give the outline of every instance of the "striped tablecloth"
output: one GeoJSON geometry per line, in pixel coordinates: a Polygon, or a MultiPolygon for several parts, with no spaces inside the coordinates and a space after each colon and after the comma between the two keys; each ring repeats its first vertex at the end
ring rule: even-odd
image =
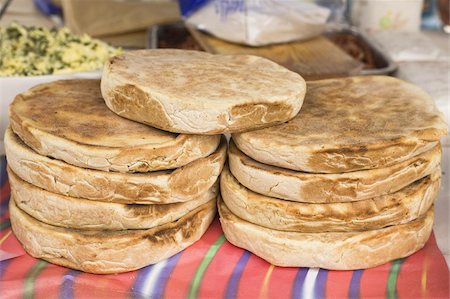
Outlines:
{"type": "Polygon", "coordinates": [[[366,298],[370,297],[405,298],[449,298],[449,271],[433,235],[424,248],[412,256],[389,263],[372,269],[352,271],[331,271],[309,268],[287,268],[275,267],[245,250],[235,247],[226,241],[217,218],[201,240],[182,252],[163,262],[132,272],[114,275],[94,275],[54,265],[34,258],[25,253],[10,229],[8,206],[10,190],[6,174],[5,158],[1,156],[0,196],[0,298],[174,298],[324,298],[366,298]]]}

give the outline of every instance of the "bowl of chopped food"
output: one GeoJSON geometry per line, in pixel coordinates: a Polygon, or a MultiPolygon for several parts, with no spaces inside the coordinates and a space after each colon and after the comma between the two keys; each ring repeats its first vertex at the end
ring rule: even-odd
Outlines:
{"type": "Polygon", "coordinates": [[[80,78],[100,78],[104,62],[111,57],[122,52],[120,48],[115,48],[99,40],[84,34],[80,35],[74,34],[67,28],[56,29],[41,27],[27,27],[14,22],[5,27],[0,27],[0,134],[1,139],[0,148],[0,155],[4,152],[3,141],[4,133],[8,125],[8,107],[16,95],[36,85],[47,82],[57,80],[80,78]]]}

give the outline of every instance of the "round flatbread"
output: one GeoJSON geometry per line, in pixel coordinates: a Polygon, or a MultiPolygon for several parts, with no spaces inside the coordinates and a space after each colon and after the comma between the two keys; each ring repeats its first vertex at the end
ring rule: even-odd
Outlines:
{"type": "Polygon", "coordinates": [[[27,252],[35,258],[40,258],[55,264],[91,273],[102,274],[126,272],[138,269],[171,257],[195,242],[204,234],[214,218],[216,209],[216,199],[204,204],[177,220],[160,226],[145,230],[103,231],[85,231],[52,226],[36,220],[21,210],[15,205],[15,201],[11,199],[9,207],[12,230],[27,252]]]}
{"type": "Polygon", "coordinates": [[[382,76],[368,76],[331,79],[308,82],[308,89],[302,109],[296,117],[284,124],[259,130],[232,135],[237,145],[246,155],[260,162],[293,170],[317,173],[338,173],[385,167],[402,162],[431,149],[438,143],[441,137],[447,134],[447,125],[430,96],[417,86],[395,78],[382,76]]]}
{"type": "Polygon", "coordinates": [[[112,58],[105,64],[101,82],[101,91],[106,103],[111,110],[124,117],[172,132],[199,134],[218,134],[230,132],[236,132],[265,127],[284,122],[294,117],[301,108],[307,85],[301,76],[269,60],[257,56],[241,55],[217,55],[195,51],[166,49],[148,50],[130,51],[112,58]]]}
{"type": "Polygon", "coordinates": [[[286,200],[311,203],[325,203],[359,201],[395,192],[405,187],[413,182],[431,174],[440,164],[441,156],[441,148],[438,144],[431,150],[394,165],[383,168],[357,171],[339,174],[319,174],[300,172],[263,164],[252,159],[240,151],[231,140],[228,155],[231,173],[244,186],[257,193],[286,200]]]}
{"type": "Polygon", "coordinates": [[[221,195],[223,200],[232,213],[246,221],[275,230],[301,232],[345,232],[370,230],[407,223],[423,216],[433,204],[439,190],[440,182],[440,169],[435,170],[433,174],[415,182],[394,193],[382,196],[355,202],[319,204],[294,202],[261,195],[254,192],[241,185],[232,175],[226,166],[221,175],[221,195]]]}
{"type": "Polygon", "coordinates": [[[408,256],[415,252],[423,247],[431,234],[433,222],[433,211],[432,207],[423,217],[408,223],[379,229],[360,232],[335,232],[313,233],[287,232],[270,229],[250,223],[232,214],[221,199],[218,204],[222,228],[228,241],[237,246],[248,250],[276,266],[297,267],[319,267],[324,269],[341,270],[350,270],[374,267],[396,259],[408,256]]]}
{"type": "Polygon", "coordinates": [[[175,170],[144,173],[129,173],[107,172],[77,167],[58,160],[37,154],[22,142],[18,136],[13,133],[9,128],[5,133],[5,147],[9,168],[22,179],[34,185],[51,192],[73,197],[128,204],[133,203],[149,204],[154,203],[167,203],[184,202],[194,199],[207,190],[215,183],[219,176],[226,158],[226,151],[227,145],[224,136],[216,152],[207,157],[196,160],[175,170]]]}
{"type": "Polygon", "coordinates": [[[76,166],[107,171],[130,172],[144,172],[178,168],[198,159],[208,156],[215,151],[220,141],[220,136],[204,136],[169,133],[120,117],[108,109],[100,93],[100,80],[63,80],[39,85],[23,93],[16,96],[9,109],[11,126],[13,130],[27,145],[40,154],[62,160],[76,166]]]}
{"type": "Polygon", "coordinates": [[[39,221],[52,225],[69,228],[85,230],[115,230],[138,229],[146,229],[162,225],[177,220],[198,207],[216,198],[218,193],[218,182],[205,192],[201,194],[196,198],[185,202],[169,204],[124,204],[103,202],[76,198],[49,192],[26,182],[18,177],[15,173],[8,168],[8,176],[11,188],[11,194],[17,206],[22,210],[39,221]]]}

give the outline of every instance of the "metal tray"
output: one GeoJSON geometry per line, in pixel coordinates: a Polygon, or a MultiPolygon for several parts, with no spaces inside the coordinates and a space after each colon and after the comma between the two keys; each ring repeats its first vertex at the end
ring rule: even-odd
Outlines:
{"type": "MultiPolygon", "coordinates": [[[[365,68],[360,71],[359,75],[391,75],[397,70],[397,66],[376,44],[371,41],[369,37],[354,27],[347,28],[341,29],[337,31],[324,32],[324,36],[331,37],[339,35],[347,35],[354,38],[363,44],[368,48],[373,59],[375,67],[373,68],[365,68]]],[[[177,23],[162,24],[153,26],[148,30],[147,47],[150,48],[160,48],[160,43],[164,42],[168,44],[172,43],[171,48],[177,48],[183,45],[183,38],[179,38],[184,35],[185,39],[194,39],[182,22],[175,22],[177,23]],[[176,36],[174,36],[173,32],[176,32],[176,36]]],[[[197,42],[198,48],[196,49],[201,49],[200,45],[197,42]]]]}
{"type": "Polygon", "coordinates": [[[332,37],[338,35],[346,35],[351,36],[365,45],[370,51],[374,62],[375,68],[365,68],[360,71],[360,75],[390,75],[394,73],[397,69],[397,64],[390,59],[388,55],[387,55],[365,34],[359,30],[355,27],[349,27],[347,28],[341,29],[338,31],[331,31],[324,34],[325,36],[332,37]]]}

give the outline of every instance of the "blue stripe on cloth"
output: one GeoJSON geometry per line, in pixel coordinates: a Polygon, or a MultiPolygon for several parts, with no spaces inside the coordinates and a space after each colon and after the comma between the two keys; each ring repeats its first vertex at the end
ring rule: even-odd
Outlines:
{"type": "Polygon", "coordinates": [[[354,270],[352,276],[350,283],[349,289],[349,293],[348,297],[351,299],[359,299],[360,297],[360,283],[362,275],[364,270],[354,270]]]}
{"type": "Polygon", "coordinates": [[[2,280],[3,279],[1,279],[5,271],[12,259],[8,259],[6,260],[0,261],[0,284],[2,280]]]}
{"type": "Polygon", "coordinates": [[[6,212],[7,210],[8,212],[8,208],[10,197],[10,196],[5,197],[7,198],[1,199],[0,204],[0,217],[3,217],[6,212]]]}
{"type": "MultiPolygon", "coordinates": [[[[4,286],[3,283],[4,282],[2,279],[3,275],[5,272],[5,271],[12,260],[13,259],[8,259],[6,260],[0,261],[0,290],[6,290],[7,288],[7,286],[4,286]]],[[[2,291],[3,296],[5,296],[5,291],[2,291]]],[[[3,298],[1,294],[0,297],[1,298],[3,298]]]]}
{"type": "Polygon", "coordinates": [[[244,269],[251,255],[251,253],[250,252],[245,250],[234,268],[227,285],[225,296],[226,299],[233,299],[237,297],[237,293],[241,276],[244,269]]]}
{"type": "Polygon", "coordinates": [[[299,268],[292,287],[292,294],[291,298],[294,299],[300,299],[302,296],[302,291],[305,278],[308,272],[309,268],[299,268]]]}
{"type": "Polygon", "coordinates": [[[75,297],[74,294],[74,289],[73,289],[75,278],[82,272],[75,270],[69,270],[63,277],[63,281],[62,281],[60,294],[59,298],[64,299],[71,299],[75,297]]]}
{"type": "Polygon", "coordinates": [[[6,168],[7,164],[6,161],[6,157],[4,156],[0,156],[0,187],[3,187],[4,185],[7,181],[8,176],[7,175],[6,168]]]}
{"type": "Polygon", "coordinates": [[[132,297],[135,298],[142,298],[141,291],[144,285],[146,279],[148,275],[152,270],[154,265],[150,265],[139,270],[138,272],[138,276],[130,292],[132,293],[132,297]]]}
{"type": "Polygon", "coordinates": [[[168,259],[166,264],[165,266],[161,271],[156,283],[157,288],[153,289],[149,298],[163,298],[164,296],[165,288],[169,279],[170,275],[175,267],[183,252],[184,251],[182,251],[168,259]]]}
{"type": "Polygon", "coordinates": [[[316,280],[314,286],[314,297],[317,298],[325,298],[326,281],[327,279],[328,270],[322,269],[320,269],[316,278],[316,280]]]}

